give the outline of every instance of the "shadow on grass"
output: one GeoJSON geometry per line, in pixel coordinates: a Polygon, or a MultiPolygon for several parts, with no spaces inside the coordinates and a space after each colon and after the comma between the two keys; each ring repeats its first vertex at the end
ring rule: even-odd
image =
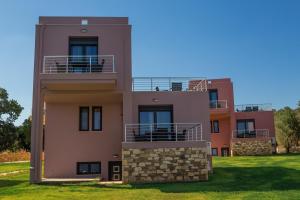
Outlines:
{"type": "Polygon", "coordinates": [[[26,183],[29,181],[27,180],[10,180],[0,179],[0,188],[5,187],[9,187],[16,186],[20,184],[26,183]]]}
{"type": "MultiPolygon", "coordinates": [[[[244,191],[253,191],[296,190],[300,190],[300,170],[280,167],[216,167],[214,170],[214,174],[209,177],[209,181],[182,183],[167,183],[145,184],[139,184],[119,185],[115,184],[107,185],[101,185],[97,182],[81,183],[41,183],[40,186],[53,186],[70,187],[68,186],[81,187],[106,188],[115,190],[124,189],[128,190],[133,189],[156,189],[166,193],[178,193],[201,192],[214,192],[221,191],[225,192],[244,191]]],[[[10,181],[0,180],[0,187],[3,186],[7,187],[8,185],[13,186],[21,183],[25,181],[10,181]]]]}
{"type": "MultiPolygon", "coordinates": [[[[209,181],[200,182],[180,183],[168,183],[146,184],[131,184],[130,187],[124,187],[117,185],[104,186],[117,189],[157,189],[162,192],[171,193],[203,192],[220,191],[234,192],[235,191],[260,191],[283,190],[300,190],[300,171],[298,170],[280,167],[227,167],[225,168],[219,167],[214,169],[214,174],[209,177],[209,181]]],[[[95,187],[104,187],[97,184],[96,183],[95,187]]]]}

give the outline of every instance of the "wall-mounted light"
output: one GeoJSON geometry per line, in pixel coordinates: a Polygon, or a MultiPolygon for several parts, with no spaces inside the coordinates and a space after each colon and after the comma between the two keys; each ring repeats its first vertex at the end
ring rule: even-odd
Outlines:
{"type": "Polygon", "coordinates": [[[81,29],[81,33],[87,33],[89,31],[86,29],[81,29]]]}
{"type": "Polygon", "coordinates": [[[115,158],[119,158],[119,154],[113,154],[114,159],[115,158]]]}
{"type": "Polygon", "coordinates": [[[156,98],[153,98],[152,101],[154,103],[156,103],[160,101],[156,98]]]}

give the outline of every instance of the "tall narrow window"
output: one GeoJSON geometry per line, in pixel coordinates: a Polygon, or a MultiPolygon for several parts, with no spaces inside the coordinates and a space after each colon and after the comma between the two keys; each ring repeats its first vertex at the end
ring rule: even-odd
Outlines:
{"type": "Polygon", "coordinates": [[[102,108],[100,107],[92,107],[92,114],[93,112],[92,117],[93,117],[92,121],[93,119],[92,124],[92,130],[95,131],[101,131],[102,129],[102,108]]]}
{"type": "Polygon", "coordinates": [[[209,90],[209,96],[210,104],[210,108],[217,108],[218,104],[217,106],[218,102],[218,90],[214,89],[210,89],[212,90],[209,90]]]}
{"type": "Polygon", "coordinates": [[[89,107],[80,107],[80,114],[79,119],[80,117],[79,121],[80,125],[79,123],[79,130],[82,131],[88,131],[89,129],[89,107]]]}
{"type": "Polygon", "coordinates": [[[219,121],[217,120],[212,120],[211,123],[211,133],[219,133],[219,121]]]}

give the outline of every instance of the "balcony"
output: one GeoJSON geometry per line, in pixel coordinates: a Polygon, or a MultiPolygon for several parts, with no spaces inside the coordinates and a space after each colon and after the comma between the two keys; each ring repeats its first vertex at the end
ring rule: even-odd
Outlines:
{"type": "Polygon", "coordinates": [[[233,139],[248,138],[269,138],[269,129],[255,129],[251,130],[233,130],[232,133],[232,137],[233,139]]]}
{"type": "Polygon", "coordinates": [[[43,67],[42,72],[40,76],[42,80],[45,87],[51,90],[112,90],[116,88],[117,78],[117,74],[115,70],[114,57],[113,55],[98,55],[94,56],[45,56],[43,62],[43,67]]]}
{"type": "Polygon", "coordinates": [[[251,112],[268,111],[272,111],[272,104],[266,103],[268,104],[249,104],[239,105],[235,105],[235,111],[238,112],[251,112]]]}
{"type": "Polygon", "coordinates": [[[137,78],[133,78],[132,85],[132,90],[135,91],[142,91],[161,92],[165,92],[169,91],[176,92],[185,92],[198,91],[203,92],[207,91],[207,82],[205,78],[198,77],[194,78],[190,77],[135,77],[137,78]]]}
{"type": "Polygon", "coordinates": [[[210,101],[209,105],[210,109],[210,114],[214,116],[214,115],[218,116],[222,115],[222,116],[224,115],[225,116],[229,115],[228,103],[227,100],[212,100],[214,101],[210,101]]]}
{"type": "Polygon", "coordinates": [[[169,142],[190,141],[204,141],[202,135],[202,124],[198,123],[161,123],[157,124],[125,124],[125,134],[124,141],[125,143],[140,142],[150,142],[165,141],[169,142]]]}

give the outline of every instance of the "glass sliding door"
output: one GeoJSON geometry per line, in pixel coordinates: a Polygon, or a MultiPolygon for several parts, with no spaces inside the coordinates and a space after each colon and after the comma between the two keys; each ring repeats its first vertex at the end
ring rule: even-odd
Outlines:
{"type": "Polygon", "coordinates": [[[254,119],[246,119],[244,120],[237,120],[237,137],[243,137],[241,138],[248,137],[255,137],[256,135],[255,127],[255,123],[254,119]]]}

